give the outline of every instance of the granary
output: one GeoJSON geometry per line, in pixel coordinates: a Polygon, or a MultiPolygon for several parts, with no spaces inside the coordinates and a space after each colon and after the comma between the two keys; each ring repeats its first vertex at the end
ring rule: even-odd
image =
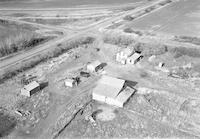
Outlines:
{"type": "Polygon", "coordinates": [[[101,65],[102,63],[99,61],[95,61],[93,62],[88,64],[87,67],[87,71],[92,72],[96,72],[100,69],[102,68],[101,65]]]}
{"type": "Polygon", "coordinates": [[[71,87],[71,88],[75,86],[77,86],[77,81],[73,79],[66,79],[64,82],[66,87],[71,87]]]}
{"type": "Polygon", "coordinates": [[[29,97],[35,93],[39,91],[40,91],[40,86],[38,82],[34,81],[30,83],[29,84],[24,86],[21,90],[21,95],[23,95],[29,97]]]}
{"type": "Polygon", "coordinates": [[[134,53],[132,56],[127,58],[126,63],[129,64],[136,64],[142,57],[142,55],[138,53],[134,53]]]}
{"type": "Polygon", "coordinates": [[[94,88],[92,96],[93,99],[101,102],[120,107],[123,107],[124,105],[130,97],[134,92],[133,90],[128,93],[126,91],[125,92],[123,88],[125,81],[125,80],[120,79],[104,75],[99,81],[97,86],[94,88]]]}

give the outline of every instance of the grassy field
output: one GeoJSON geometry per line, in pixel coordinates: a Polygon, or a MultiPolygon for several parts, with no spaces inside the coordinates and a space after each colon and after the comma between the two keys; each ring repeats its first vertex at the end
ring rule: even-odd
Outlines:
{"type": "Polygon", "coordinates": [[[21,1],[10,0],[9,2],[5,1],[2,3],[0,3],[0,8],[13,7],[17,7],[22,8],[26,7],[27,8],[65,8],[78,6],[95,5],[107,5],[120,4],[133,3],[143,1],[141,0],[125,0],[127,1],[121,0],[66,0],[48,1],[41,1],[37,2],[29,1],[21,1]]]}
{"type": "Polygon", "coordinates": [[[47,37],[43,37],[40,35],[36,33],[31,30],[19,28],[17,27],[15,28],[11,26],[12,27],[5,25],[0,25],[0,57],[3,57],[16,52],[23,50],[27,48],[31,48],[44,41],[48,38],[47,37]]]}
{"type": "Polygon", "coordinates": [[[200,1],[194,0],[182,0],[168,6],[158,11],[148,15],[135,21],[130,24],[129,23],[129,27],[132,27],[136,29],[145,30],[149,30],[153,31],[162,32],[174,35],[194,36],[198,36],[200,35],[199,16],[199,7],[200,1]]]}

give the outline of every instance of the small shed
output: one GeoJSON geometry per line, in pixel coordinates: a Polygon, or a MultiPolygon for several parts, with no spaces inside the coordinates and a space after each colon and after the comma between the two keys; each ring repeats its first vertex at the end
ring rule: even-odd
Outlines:
{"type": "Polygon", "coordinates": [[[93,62],[88,64],[87,67],[87,71],[92,72],[97,72],[100,68],[101,70],[101,65],[100,67],[101,63],[100,61],[95,61],[93,62]]]}
{"type": "Polygon", "coordinates": [[[30,83],[29,84],[24,86],[21,90],[21,95],[23,95],[29,97],[35,93],[39,91],[40,91],[40,86],[38,82],[34,81],[30,83]]]}
{"type": "Polygon", "coordinates": [[[71,88],[75,86],[77,86],[77,81],[73,79],[66,79],[64,82],[66,87],[71,87],[71,88]]]}
{"type": "Polygon", "coordinates": [[[132,64],[132,65],[137,63],[142,57],[142,55],[138,53],[134,53],[131,57],[127,58],[127,64],[132,64]]]}

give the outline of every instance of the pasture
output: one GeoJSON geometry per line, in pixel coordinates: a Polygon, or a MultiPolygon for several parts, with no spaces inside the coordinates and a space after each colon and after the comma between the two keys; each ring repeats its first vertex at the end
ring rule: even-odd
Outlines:
{"type": "Polygon", "coordinates": [[[200,1],[196,0],[181,0],[164,8],[146,16],[135,21],[135,20],[130,24],[127,26],[129,27],[141,30],[149,30],[147,31],[166,33],[172,35],[176,35],[195,36],[200,36],[200,23],[199,25],[200,19],[200,1]]]}

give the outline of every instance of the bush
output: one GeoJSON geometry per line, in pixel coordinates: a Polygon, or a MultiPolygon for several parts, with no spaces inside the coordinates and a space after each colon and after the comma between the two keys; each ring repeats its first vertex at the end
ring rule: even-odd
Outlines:
{"type": "Polygon", "coordinates": [[[126,28],[125,27],[124,32],[129,33],[133,33],[138,35],[141,36],[144,34],[140,31],[136,31],[131,28],[126,28]]]}
{"type": "Polygon", "coordinates": [[[180,47],[175,47],[177,48],[173,48],[169,51],[174,54],[174,58],[178,58],[185,55],[191,57],[197,58],[200,57],[200,49],[196,48],[192,48],[180,47]]]}
{"type": "Polygon", "coordinates": [[[146,46],[144,46],[142,53],[144,56],[160,55],[164,54],[168,51],[168,47],[164,45],[158,44],[146,44],[146,46]]]}
{"type": "Polygon", "coordinates": [[[31,48],[48,39],[50,38],[48,37],[42,37],[37,35],[37,34],[30,32],[25,32],[17,31],[19,32],[15,32],[17,33],[12,35],[6,36],[0,40],[0,57],[6,56],[13,53],[23,50],[27,48],[31,48]]]}
{"type": "Polygon", "coordinates": [[[123,18],[123,19],[127,21],[130,21],[134,20],[134,17],[130,16],[132,15],[128,15],[123,18]]]}
{"type": "Polygon", "coordinates": [[[121,35],[105,35],[103,38],[104,43],[107,43],[116,45],[123,46],[123,45],[127,46],[133,43],[134,42],[136,41],[133,39],[133,38],[121,35]]]}
{"type": "Polygon", "coordinates": [[[25,71],[34,67],[39,64],[39,63],[44,62],[51,58],[57,57],[62,54],[73,48],[79,47],[83,46],[88,45],[94,42],[95,38],[91,37],[83,37],[78,39],[70,41],[71,42],[66,43],[64,47],[58,47],[45,53],[46,54],[41,54],[34,57],[33,57],[31,61],[27,61],[18,67],[15,67],[15,69],[10,69],[0,77],[0,83],[2,83],[8,79],[9,79],[15,76],[21,72],[25,71]]]}
{"type": "Polygon", "coordinates": [[[134,43],[129,46],[132,47],[133,47],[136,52],[142,53],[143,57],[144,56],[160,55],[166,53],[168,51],[168,47],[164,45],[158,44],[152,44],[138,43],[134,43]]]}
{"type": "Polygon", "coordinates": [[[180,42],[191,43],[196,45],[200,45],[200,38],[196,37],[184,36],[176,36],[174,40],[180,42]]]}

